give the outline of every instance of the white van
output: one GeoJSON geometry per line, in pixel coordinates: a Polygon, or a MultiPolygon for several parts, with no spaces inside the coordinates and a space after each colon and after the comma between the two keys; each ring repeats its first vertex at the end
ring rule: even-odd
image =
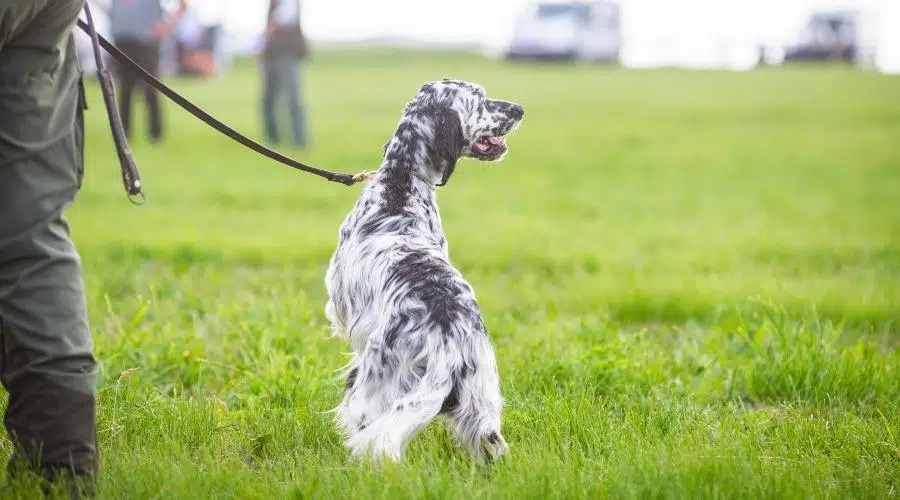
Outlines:
{"type": "Polygon", "coordinates": [[[531,5],[517,19],[511,39],[505,51],[506,58],[536,58],[575,59],[601,61],[618,61],[621,44],[620,9],[617,3],[605,1],[593,1],[591,2],[537,2],[531,5]]]}

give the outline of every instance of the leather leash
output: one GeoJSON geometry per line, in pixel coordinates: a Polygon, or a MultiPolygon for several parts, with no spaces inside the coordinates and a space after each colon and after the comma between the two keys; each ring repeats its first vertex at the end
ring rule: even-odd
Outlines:
{"type": "Polygon", "coordinates": [[[302,163],[264,146],[248,138],[212,116],[170,88],[152,75],[96,32],[88,2],[84,3],[86,22],[80,19],[76,20],[79,27],[90,36],[97,68],[97,75],[101,83],[101,88],[121,168],[123,182],[126,192],[133,203],[142,204],[145,200],[139,173],[127,140],[118,110],[112,78],[103,61],[100,50],[101,46],[118,61],[154,88],[199,119],[216,130],[255,152],[293,168],[320,176],[330,181],[350,186],[368,178],[372,173],[365,171],[354,175],[326,170],[302,163]]]}

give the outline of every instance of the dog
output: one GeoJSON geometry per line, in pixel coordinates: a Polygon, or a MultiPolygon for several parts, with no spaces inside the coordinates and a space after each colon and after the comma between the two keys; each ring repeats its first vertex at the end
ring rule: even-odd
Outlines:
{"type": "Polygon", "coordinates": [[[424,84],[406,106],[390,141],[384,145],[382,165],[370,178],[340,228],[338,242],[325,277],[328,299],[324,310],[335,334],[346,338],[352,347],[351,360],[345,371],[343,400],[333,411],[352,455],[400,460],[411,438],[440,414],[450,419],[456,439],[479,461],[493,461],[509,449],[501,430],[501,411],[504,403],[495,356],[472,287],[451,263],[436,200],[436,187],[445,185],[463,157],[489,162],[501,161],[508,150],[503,138],[520,125],[525,108],[512,102],[487,98],[481,85],[459,80],[445,79],[424,84]]]}

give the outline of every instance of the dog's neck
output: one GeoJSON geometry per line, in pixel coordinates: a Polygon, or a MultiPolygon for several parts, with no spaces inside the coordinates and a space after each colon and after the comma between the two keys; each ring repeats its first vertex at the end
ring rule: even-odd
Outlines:
{"type": "Polygon", "coordinates": [[[446,164],[438,165],[434,163],[441,161],[434,153],[435,130],[430,120],[419,116],[403,116],[391,140],[385,146],[382,169],[390,169],[405,173],[422,182],[432,189],[444,181],[444,173],[448,167],[453,168],[446,164]]]}

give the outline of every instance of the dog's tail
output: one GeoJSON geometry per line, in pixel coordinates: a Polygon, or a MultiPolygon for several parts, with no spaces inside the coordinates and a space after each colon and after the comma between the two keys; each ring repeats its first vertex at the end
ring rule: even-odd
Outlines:
{"type": "Polygon", "coordinates": [[[399,460],[411,438],[437,416],[451,392],[454,383],[446,370],[429,370],[407,393],[396,399],[389,409],[367,424],[365,428],[351,434],[346,443],[355,455],[369,455],[375,457],[385,457],[395,461],[399,460]]]}

